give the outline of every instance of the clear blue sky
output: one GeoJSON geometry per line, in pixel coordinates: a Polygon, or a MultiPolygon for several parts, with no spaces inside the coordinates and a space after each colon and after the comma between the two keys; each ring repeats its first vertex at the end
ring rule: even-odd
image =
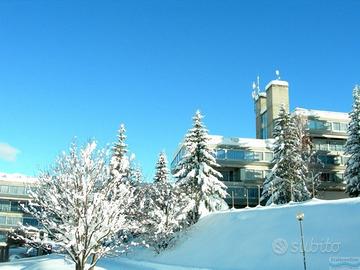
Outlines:
{"type": "Polygon", "coordinates": [[[275,77],[275,70],[280,69],[282,79],[290,81],[290,106],[339,111],[349,111],[351,107],[351,92],[354,85],[360,82],[360,30],[359,23],[360,1],[229,1],[196,0],[180,1],[171,0],[157,1],[53,1],[1,0],[0,5],[0,78],[1,107],[0,118],[0,171],[10,173],[18,172],[33,175],[50,164],[61,150],[67,149],[75,135],[81,143],[95,137],[101,145],[115,141],[119,123],[126,123],[129,147],[143,168],[145,176],[151,178],[159,151],[166,150],[170,160],[179,143],[190,126],[192,116],[198,108],[206,115],[204,120],[211,133],[227,136],[255,137],[255,125],[251,89],[252,82],[259,73],[262,87],[275,77]]]}

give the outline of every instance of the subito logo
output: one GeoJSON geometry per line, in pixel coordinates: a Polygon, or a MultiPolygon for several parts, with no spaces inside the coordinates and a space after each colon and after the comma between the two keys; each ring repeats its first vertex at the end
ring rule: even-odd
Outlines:
{"type": "Polygon", "coordinates": [[[279,238],[274,240],[273,239],[272,246],[273,252],[278,255],[283,255],[287,252],[288,248],[288,244],[286,240],[284,239],[279,238]]]}

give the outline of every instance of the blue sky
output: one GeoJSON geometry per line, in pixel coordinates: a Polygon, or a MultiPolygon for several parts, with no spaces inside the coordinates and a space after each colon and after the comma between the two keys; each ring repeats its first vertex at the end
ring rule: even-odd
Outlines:
{"type": "Polygon", "coordinates": [[[32,175],[47,167],[61,151],[67,149],[74,136],[81,144],[94,137],[102,145],[114,142],[120,123],[126,123],[129,149],[135,153],[146,177],[151,178],[158,153],[165,149],[170,160],[178,144],[191,126],[191,118],[197,108],[202,111],[211,134],[220,134],[226,136],[255,137],[255,125],[251,89],[252,83],[259,73],[262,87],[275,77],[275,70],[280,69],[282,79],[290,82],[290,106],[339,111],[349,111],[351,107],[351,92],[354,85],[360,82],[360,34],[359,21],[360,1],[353,0],[343,1],[195,1],[156,1],[50,1],[2,0],[0,4],[0,85],[1,101],[0,124],[0,171],[10,173],[17,172],[32,175]]]}

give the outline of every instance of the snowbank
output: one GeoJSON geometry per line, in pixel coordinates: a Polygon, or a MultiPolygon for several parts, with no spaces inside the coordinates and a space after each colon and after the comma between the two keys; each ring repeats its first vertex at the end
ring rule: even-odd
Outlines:
{"type": "Polygon", "coordinates": [[[155,262],[186,266],[194,266],[213,269],[265,269],[303,269],[303,260],[301,252],[300,232],[299,223],[295,216],[299,212],[303,212],[305,216],[303,223],[305,243],[307,252],[306,256],[308,269],[329,269],[330,265],[329,261],[331,257],[359,257],[360,243],[360,235],[359,231],[360,223],[360,198],[331,201],[314,200],[304,203],[294,203],[290,205],[237,210],[210,215],[201,220],[187,235],[185,239],[174,249],[165,252],[161,255],[150,260],[155,262]]]}
{"type": "MultiPolygon", "coordinates": [[[[184,237],[176,247],[157,256],[149,253],[134,254],[128,258],[107,258],[100,261],[97,269],[113,269],[142,270],[151,269],[172,270],[195,269],[217,269],[221,270],[280,269],[303,270],[303,261],[301,252],[299,223],[296,219],[297,212],[303,212],[305,216],[303,223],[306,251],[307,269],[360,269],[359,251],[360,247],[359,234],[360,222],[360,198],[332,201],[313,200],[305,203],[295,203],[283,206],[276,206],[228,211],[209,215],[200,220],[184,237]],[[354,268],[339,268],[344,266],[338,262],[350,258],[353,263],[354,268]]],[[[0,269],[18,270],[23,269],[45,270],[74,269],[73,264],[61,256],[51,255],[45,257],[22,260],[12,263],[0,264],[0,269]]]]}

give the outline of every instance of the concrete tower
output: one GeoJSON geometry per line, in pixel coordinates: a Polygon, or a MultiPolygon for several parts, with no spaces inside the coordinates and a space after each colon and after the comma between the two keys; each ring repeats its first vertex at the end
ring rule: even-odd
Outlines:
{"type": "Polygon", "coordinates": [[[278,79],[269,82],[265,88],[265,92],[260,92],[253,94],[255,108],[256,120],[256,138],[263,139],[272,138],[273,136],[274,121],[275,121],[279,114],[280,109],[282,105],[284,106],[286,111],[289,112],[289,99],[288,82],[278,79]]]}

